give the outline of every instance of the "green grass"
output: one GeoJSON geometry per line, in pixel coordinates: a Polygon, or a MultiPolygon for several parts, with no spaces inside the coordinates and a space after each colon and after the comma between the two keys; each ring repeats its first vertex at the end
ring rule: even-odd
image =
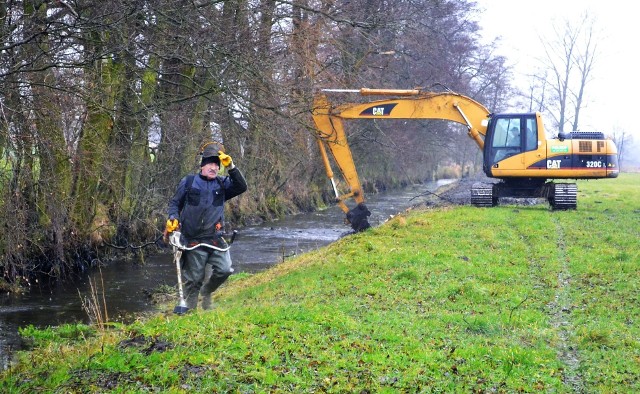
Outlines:
{"type": "Polygon", "coordinates": [[[547,206],[503,206],[487,209],[467,207],[411,211],[367,232],[351,236],[256,275],[236,279],[225,286],[216,297],[216,310],[175,317],[169,304],[155,316],[97,334],[72,336],[24,332],[28,337],[45,338],[35,350],[20,354],[21,363],[1,375],[0,392],[231,392],[246,393],[281,392],[303,393],[490,392],[603,392],[607,393],[640,392],[640,285],[639,254],[640,174],[622,174],[618,179],[579,182],[578,211],[550,211],[547,206]]]}

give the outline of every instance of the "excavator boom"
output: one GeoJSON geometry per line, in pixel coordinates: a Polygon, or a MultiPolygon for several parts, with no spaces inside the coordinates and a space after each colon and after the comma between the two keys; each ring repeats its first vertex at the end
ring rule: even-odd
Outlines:
{"type": "MultiPolygon", "coordinates": [[[[402,99],[390,99],[374,101],[366,103],[346,103],[333,107],[324,93],[315,97],[313,116],[320,133],[330,135],[336,135],[339,130],[325,129],[317,125],[319,121],[325,126],[332,124],[320,120],[321,117],[330,117],[333,123],[340,122],[344,119],[438,119],[452,121],[462,124],[468,128],[469,135],[478,145],[482,149],[484,144],[483,137],[486,132],[487,122],[490,112],[480,103],[466,96],[451,92],[440,93],[424,92],[417,90],[369,89],[364,88],[357,91],[363,96],[380,95],[403,97],[402,99]]],[[[339,90],[328,90],[334,92],[340,92],[339,90]]],[[[348,89],[341,92],[351,92],[348,89]]]]}

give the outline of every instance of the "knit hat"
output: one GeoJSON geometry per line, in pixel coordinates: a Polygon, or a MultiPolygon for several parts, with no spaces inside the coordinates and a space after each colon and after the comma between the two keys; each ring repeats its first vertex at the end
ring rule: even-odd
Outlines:
{"type": "Polygon", "coordinates": [[[205,157],[203,156],[201,161],[201,165],[200,166],[202,167],[206,165],[211,163],[215,163],[219,165],[217,166],[220,166],[220,161],[219,156],[215,155],[217,156],[211,156],[205,157]]]}
{"type": "Polygon", "coordinates": [[[205,145],[201,153],[202,157],[201,162],[201,167],[207,164],[212,163],[216,163],[220,167],[219,151],[222,150],[222,146],[220,144],[213,142],[215,143],[209,143],[205,145]]]}

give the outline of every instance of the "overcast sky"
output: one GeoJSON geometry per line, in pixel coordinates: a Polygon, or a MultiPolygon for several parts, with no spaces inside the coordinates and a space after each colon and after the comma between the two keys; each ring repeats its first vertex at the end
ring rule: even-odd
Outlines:
{"type": "Polygon", "coordinates": [[[501,54],[507,57],[514,68],[516,77],[523,81],[523,87],[529,86],[526,75],[534,70],[536,59],[544,57],[540,36],[553,37],[553,24],[561,23],[565,18],[574,21],[586,11],[596,18],[597,28],[599,32],[597,65],[593,73],[594,80],[587,85],[588,106],[582,110],[580,129],[586,131],[602,131],[608,134],[616,129],[634,133],[635,139],[640,139],[640,129],[637,119],[640,114],[640,69],[638,61],[640,30],[637,13],[629,6],[635,3],[624,0],[538,0],[534,1],[496,0],[476,0],[479,8],[484,10],[478,18],[485,37],[488,41],[498,36],[502,37],[501,54]]]}

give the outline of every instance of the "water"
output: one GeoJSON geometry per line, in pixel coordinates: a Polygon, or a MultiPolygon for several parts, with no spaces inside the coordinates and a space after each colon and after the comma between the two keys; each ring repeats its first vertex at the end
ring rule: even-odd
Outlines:
{"type": "MultiPolygon", "coordinates": [[[[0,295],[0,369],[6,369],[10,362],[12,352],[22,347],[18,332],[19,328],[31,325],[41,328],[69,323],[89,323],[89,318],[82,305],[82,300],[92,295],[92,285],[101,297],[103,288],[110,321],[122,321],[136,313],[155,310],[156,306],[148,295],[149,291],[163,284],[175,287],[177,280],[172,255],[146,256],[145,265],[122,261],[97,269],[68,283],[59,283],[53,287],[33,283],[31,293],[16,296],[0,295]]],[[[343,222],[345,216],[336,205],[325,210],[290,216],[280,220],[240,229],[231,251],[235,272],[259,272],[292,256],[327,245],[350,232],[350,227],[343,222]]],[[[371,226],[377,226],[399,212],[424,200],[424,196],[415,198],[426,191],[433,191],[438,187],[452,181],[444,180],[370,196],[367,201],[367,206],[373,214],[368,218],[371,226]]]]}

